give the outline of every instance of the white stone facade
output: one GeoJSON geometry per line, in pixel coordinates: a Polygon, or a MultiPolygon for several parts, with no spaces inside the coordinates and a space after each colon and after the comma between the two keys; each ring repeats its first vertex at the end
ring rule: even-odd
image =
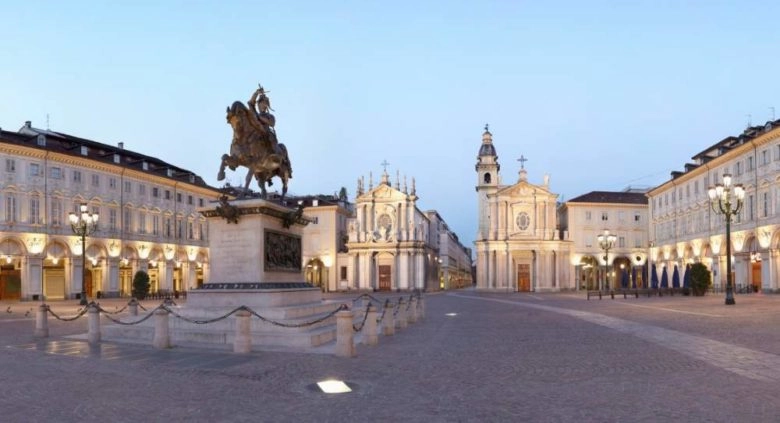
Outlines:
{"type": "Polygon", "coordinates": [[[536,185],[528,182],[527,173],[521,166],[518,181],[511,185],[501,185],[500,167],[491,134],[486,127],[477,159],[476,170],[477,175],[478,227],[476,246],[477,276],[477,289],[508,292],[523,291],[560,291],[574,288],[571,259],[571,242],[565,239],[557,223],[557,195],[549,190],[549,178],[545,176],[543,184],[536,185]]]}
{"type": "Polygon", "coordinates": [[[712,270],[714,287],[723,288],[726,284],[726,233],[724,216],[714,213],[707,193],[708,187],[722,182],[723,174],[732,174],[734,184],[743,184],[746,192],[743,207],[731,224],[733,279],[737,288],[775,292],[780,291],[779,273],[780,269],[780,120],[761,126],[747,128],[741,135],[728,137],[692,157],[693,162],[685,165],[685,172],[672,172],[672,179],[649,191],[650,229],[649,240],[652,246],[649,250],[651,259],[668,268],[681,267],[693,262],[702,262],[712,270]]]}
{"type": "Polygon", "coordinates": [[[7,299],[33,300],[43,295],[46,300],[74,298],[81,292],[82,274],[86,271],[86,291],[90,300],[99,294],[105,297],[130,295],[133,273],[142,269],[149,273],[154,291],[186,291],[208,278],[207,225],[195,209],[217,198],[220,193],[207,185],[197,175],[154,158],[117,147],[34,127],[28,122],[17,132],[0,131],[0,171],[3,183],[0,192],[0,259],[0,295],[7,299]],[[86,270],[82,266],[81,238],[74,234],[68,220],[68,213],[76,210],[81,203],[88,204],[89,211],[99,213],[98,231],[86,237],[86,270]]]}

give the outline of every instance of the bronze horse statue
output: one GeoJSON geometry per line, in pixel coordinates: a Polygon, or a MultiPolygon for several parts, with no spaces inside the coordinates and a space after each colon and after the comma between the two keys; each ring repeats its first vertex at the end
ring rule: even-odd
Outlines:
{"type": "Polygon", "coordinates": [[[262,199],[267,197],[266,183],[271,186],[273,177],[279,177],[282,182],[282,199],[287,192],[288,180],[291,179],[292,170],[286,147],[277,141],[275,132],[267,126],[251,122],[253,112],[243,103],[236,101],[226,110],[227,114],[226,118],[234,132],[229,155],[224,153],[217,179],[221,181],[225,178],[225,167],[235,170],[239,165],[249,169],[245,179],[244,192],[246,194],[253,175],[261,190],[262,199]]]}

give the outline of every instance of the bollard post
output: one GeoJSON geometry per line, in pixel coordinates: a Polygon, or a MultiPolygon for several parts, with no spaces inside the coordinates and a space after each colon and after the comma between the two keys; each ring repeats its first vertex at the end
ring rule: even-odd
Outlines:
{"type": "Polygon", "coordinates": [[[128,305],[129,311],[132,316],[137,316],[138,314],[138,304],[137,299],[133,298],[129,301],[128,305]]]}
{"type": "Polygon", "coordinates": [[[97,344],[101,341],[100,324],[100,316],[98,308],[93,302],[88,307],[88,343],[93,344],[97,344]]]}
{"type": "Polygon", "coordinates": [[[425,299],[421,294],[418,298],[419,307],[418,312],[418,320],[423,320],[425,317],[425,299]]]}
{"type": "Polygon", "coordinates": [[[171,347],[169,333],[169,311],[162,309],[158,309],[154,311],[155,327],[153,342],[153,348],[166,349],[171,347]]]}
{"type": "Polygon", "coordinates": [[[410,305],[407,320],[409,324],[415,323],[417,320],[417,301],[415,297],[411,297],[409,301],[410,301],[410,305]]]}
{"type": "Polygon", "coordinates": [[[235,335],[233,349],[235,353],[246,354],[251,352],[251,338],[250,334],[251,320],[251,314],[249,311],[242,309],[235,313],[236,318],[235,331],[235,335]]]}
{"type": "Polygon", "coordinates": [[[335,355],[342,357],[354,357],[355,355],[353,324],[354,312],[351,310],[343,310],[336,313],[337,329],[335,355]]]}
{"type": "Polygon", "coordinates": [[[391,303],[387,302],[386,301],[385,306],[383,324],[383,336],[392,336],[395,332],[395,328],[393,312],[393,307],[391,303]]]}
{"type": "Polygon", "coordinates": [[[377,318],[378,312],[373,306],[369,305],[366,318],[364,330],[363,344],[370,345],[378,345],[378,333],[377,318]]]}
{"type": "Polygon", "coordinates": [[[42,303],[38,308],[36,316],[36,324],[34,334],[35,337],[39,337],[44,338],[49,336],[48,321],[47,319],[48,315],[48,306],[42,303]]]}
{"type": "Polygon", "coordinates": [[[405,329],[407,326],[406,309],[406,305],[403,300],[403,297],[399,300],[398,313],[396,321],[395,319],[396,329],[405,329]]]}

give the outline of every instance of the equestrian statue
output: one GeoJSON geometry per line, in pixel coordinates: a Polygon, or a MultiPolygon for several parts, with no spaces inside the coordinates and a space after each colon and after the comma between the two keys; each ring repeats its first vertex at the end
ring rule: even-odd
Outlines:
{"type": "Polygon", "coordinates": [[[235,170],[239,165],[248,168],[242,197],[247,192],[253,176],[256,180],[261,190],[262,199],[267,197],[266,184],[272,187],[272,177],[278,177],[282,182],[282,199],[287,192],[288,180],[292,178],[292,170],[286,147],[278,142],[275,130],[275,120],[267,93],[260,84],[258,89],[253,93],[247,104],[237,101],[227,108],[227,121],[233,129],[233,137],[230,149],[230,154],[223,154],[217,181],[225,179],[225,167],[235,170]]]}

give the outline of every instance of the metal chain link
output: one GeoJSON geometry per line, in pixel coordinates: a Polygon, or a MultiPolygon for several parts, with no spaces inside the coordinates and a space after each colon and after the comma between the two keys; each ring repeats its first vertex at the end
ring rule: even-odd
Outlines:
{"type": "Polygon", "coordinates": [[[410,311],[409,310],[411,306],[413,295],[410,295],[409,299],[407,303],[406,311],[410,311]]]}
{"type": "Polygon", "coordinates": [[[379,299],[369,294],[365,293],[361,295],[352,300],[352,303],[354,303],[363,298],[369,298],[369,299],[378,303],[379,303],[383,302],[379,299]]]}
{"type": "Polygon", "coordinates": [[[394,308],[393,317],[397,316],[397,315],[400,310],[400,308],[403,303],[403,297],[400,297],[398,301],[398,302],[394,308]]]}
{"type": "Polygon", "coordinates": [[[365,315],[364,313],[363,319],[359,326],[357,326],[353,324],[353,330],[356,332],[360,332],[363,328],[364,326],[368,316],[368,312],[370,311],[371,307],[371,303],[369,303],[366,308],[365,315]]]}
{"type": "Polygon", "coordinates": [[[189,323],[196,324],[205,324],[212,323],[223,320],[227,318],[238,311],[243,310],[248,310],[248,308],[244,306],[238,307],[222,316],[213,319],[205,320],[199,320],[191,319],[181,315],[167,306],[164,302],[157,308],[162,309],[167,311],[176,317],[189,323]]]}
{"type": "Polygon", "coordinates": [[[61,317],[51,310],[51,309],[47,304],[46,308],[48,312],[49,313],[54,317],[59,320],[64,321],[74,321],[86,314],[88,310],[88,307],[84,307],[83,309],[80,309],[77,315],[71,318],[65,318],[61,317]]]}
{"type": "Polygon", "coordinates": [[[309,326],[322,322],[333,316],[338,312],[343,310],[347,310],[350,308],[345,304],[341,304],[338,308],[324,316],[315,320],[309,322],[305,322],[293,324],[289,324],[275,321],[271,320],[260,315],[253,310],[248,308],[246,310],[263,321],[277,326],[289,328],[297,328],[309,326]]]}
{"type": "Polygon", "coordinates": [[[390,305],[390,301],[391,300],[387,299],[384,304],[383,309],[381,316],[377,319],[377,323],[379,323],[384,319],[389,303],[390,305]]]}
{"type": "Polygon", "coordinates": [[[154,309],[145,316],[142,318],[136,321],[130,322],[124,322],[109,315],[105,315],[104,317],[116,324],[128,326],[139,324],[147,320],[152,316],[153,316],[154,312],[160,308],[160,306],[158,306],[158,307],[154,309]]]}

